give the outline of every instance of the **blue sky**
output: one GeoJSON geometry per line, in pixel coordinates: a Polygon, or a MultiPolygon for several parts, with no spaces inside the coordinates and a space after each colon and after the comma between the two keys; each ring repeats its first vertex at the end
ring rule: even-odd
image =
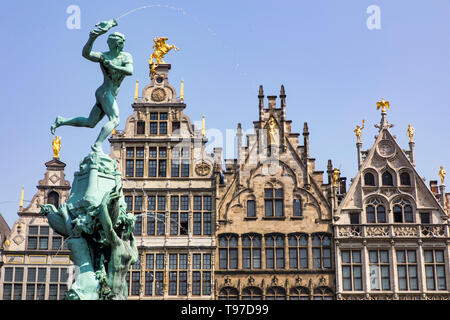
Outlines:
{"type": "MultiPolygon", "coordinates": [[[[116,30],[126,34],[125,50],[134,56],[135,75],[124,80],[118,99],[123,129],[126,117],[130,114],[136,78],[143,85],[148,83],[148,60],[154,36],[166,36],[182,50],[168,55],[166,61],[172,64],[170,81],[177,89],[184,78],[186,111],[193,121],[199,121],[205,113],[207,128],[234,129],[240,121],[244,130],[252,127],[258,116],[258,87],[262,83],[266,95],[278,95],[282,83],[287,92],[287,118],[293,121],[293,132],[302,132],[304,121],[309,123],[311,156],[317,159],[316,170],[325,170],[328,158],[349,180],[358,172],[354,128],[366,118],[366,127],[362,138],[364,150],[370,148],[378,131],[372,126],[381,119],[375,103],[383,97],[392,103],[387,119],[396,126],[391,130],[403,148],[408,148],[406,130],[410,122],[416,129],[416,167],[420,175],[430,180],[436,180],[440,164],[450,169],[450,133],[447,127],[450,113],[450,2],[446,0],[412,1],[355,0],[277,1],[123,1],[50,0],[28,1],[17,0],[3,3],[0,17],[3,45],[0,53],[3,75],[0,80],[1,97],[1,129],[0,211],[10,225],[16,220],[21,187],[25,185],[25,199],[30,201],[45,170],[44,163],[52,159],[50,126],[57,115],[68,116],[87,115],[94,103],[94,91],[102,82],[99,66],[81,58],[81,50],[91,29],[98,21],[118,17],[129,11],[142,6],[161,5],[135,12],[120,19],[116,30]],[[66,25],[66,8],[77,4],[81,10],[81,29],[69,30],[66,25]],[[369,30],[365,24],[369,16],[366,11],[371,4],[381,8],[381,30],[369,30]]],[[[66,177],[71,181],[79,162],[88,152],[100,129],[62,127],[56,133],[62,137],[61,160],[67,164],[66,177]]],[[[106,37],[97,40],[95,50],[106,50],[106,37]]],[[[110,150],[106,142],[103,150],[110,150]]]]}

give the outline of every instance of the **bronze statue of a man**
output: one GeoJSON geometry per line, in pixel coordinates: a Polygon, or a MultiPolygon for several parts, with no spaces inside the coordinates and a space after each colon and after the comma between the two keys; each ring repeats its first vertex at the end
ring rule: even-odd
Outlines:
{"type": "Polygon", "coordinates": [[[123,34],[116,32],[110,34],[107,41],[109,48],[109,52],[96,52],[92,51],[93,44],[100,35],[105,34],[108,30],[117,25],[117,21],[113,20],[101,22],[97,24],[94,30],[90,32],[89,38],[83,49],[82,54],[88,60],[99,63],[104,76],[104,83],[95,91],[96,102],[90,113],[88,118],[82,117],[78,117],[66,119],[62,117],[58,116],[51,128],[52,135],[55,133],[56,128],[67,125],[70,126],[94,128],[105,115],[108,117],[109,121],[103,126],[97,139],[92,146],[93,152],[102,152],[102,144],[106,139],[120,123],[118,106],[116,99],[121,84],[125,77],[133,75],[133,60],[131,54],[123,52],[125,37],[123,34]]]}

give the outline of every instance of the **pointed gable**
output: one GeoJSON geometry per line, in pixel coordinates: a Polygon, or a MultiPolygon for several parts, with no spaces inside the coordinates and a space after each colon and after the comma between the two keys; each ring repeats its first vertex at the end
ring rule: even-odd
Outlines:
{"type": "MultiPolygon", "coordinates": [[[[378,197],[385,200],[391,208],[394,202],[401,198],[408,199],[414,203],[417,211],[435,212],[442,219],[446,219],[447,217],[442,207],[433,194],[427,187],[425,183],[416,170],[414,165],[411,161],[414,150],[405,151],[398,144],[394,136],[391,134],[390,129],[394,125],[388,124],[386,117],[386,113],[383,113],[380,124],[376,125],[380,130],[375,142],[369,151],[363,152],[366,156],[346,195],[340,204],[336,211],[336,217],[342,217],[345,212],[363,212],[365,203],[372,197],[378,197]]],[[[414,147],[414,142],[410,142],[410,149],[414,147]]]]}

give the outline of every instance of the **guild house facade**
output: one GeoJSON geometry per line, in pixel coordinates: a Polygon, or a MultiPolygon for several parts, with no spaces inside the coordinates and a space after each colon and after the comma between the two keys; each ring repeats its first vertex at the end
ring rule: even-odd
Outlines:
{"type": "Polygon", "coordinates": [[[286,118],[286,94],[282,85],[278,101],[277,96],[268,96],[266,105],[262,85],[259,92],[259,118],[254,123],[254,134],[247,135],[247,143],[243,147],[241,123],[237,128],[238,159],[225,160],[224,182],[217,185],[217,202],[216,207],[218,227],[216,232],[217,244],[215,263],[215,298],[220,299],[265,299],[284,300],[335,299],[335,277],[334,252],[331,226],[333,207],[331,181],[331,169],[327,170],[328,182],[323,181],[324,172],[316,170],[315,163],[309,152],[309,133],[307,123],[304,124],[302,144],[300,145],[300,134],[291,131],[292,122],[286,118]]]}
{"type": "MultiPolygon", "coordinates": [[[[445,210],[444,197],[440,197],[441,203],[426,185],[415,168],[415,143],[413,139],[414,128],[409,127],[408,132],[410,139],[408,150],[401,149],[391,131],[392,125],[388,123],[385,106],[383,106],[381,121],[376,126],[380,130],[371,150],[361,151],[362,144],[358,138],[357,146],[357,155],[359,170],[344,198],[337,209],[333,222],[334,227],[336,274],[336,291],[338,299],[347,300],[374,299],[387,300],[449,299],[449,239],[448,216],[445,210]]],[[[443,178],[440,190],[444,193],[443,178]]]]}
{"type": "Polygon", "coordinates": [[[111,146],[111,157],[117,159],[122,172],[124,194],[128,212],[136,214],[135,236],[140,258],[129,272],[129,299],[213,299],[212,284],[214,280],[215,228],[216,223],[215,210],[216,204],[214,170],[214,156],[205,153],[206,138],[203,130],[197,130],[186,113],[182,84],[179,97],[169,81],[170,64],[159,64],[152,75],[151,83],[143,88],[140,96],[137,82],[133,113],[127,118],[124,131],[118,131],[110,138],[111,146]]]}
{"type": "Polygon", "coordinates": [[[28,207],[23,208],[23,189],[18,215],[18,219],[14,224],[10,233],[3,244],[2,260],[3,265],[0,269],[0,296],[2,300],[57,300],[63,298],[72,280],[74,267],[69,258],[69,251],[62,236],[53,231],[49,226],[47,218],[39,214],[40,209],[39,204],[52,204],[57,207],[68,199],[70,191],[70,182],[65,179],[64,169],[66,165],[58,157],[54,158],[45,164],[46,171],[43,179],[39,181],[37,187],[38,191],[33,197],[28,207]]]}

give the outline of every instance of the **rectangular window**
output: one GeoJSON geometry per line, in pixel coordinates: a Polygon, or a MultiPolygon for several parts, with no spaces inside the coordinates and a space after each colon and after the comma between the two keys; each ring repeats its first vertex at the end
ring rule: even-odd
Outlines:
{"type": "Polygon", "coordinates": [[[405,291],[410,290],[418,290],[418,280],[417,267],[416,250],[397,250],[397,266],[398,280],[399,290],[405,291]]]}
{"type": "Polygon", "coordinates": [[[299,199],[294,199],[293,206],[293,216],[301,217],[302,215],[302,211],[301,200],[299,199]]]}
{"type": "Polygon", "coordinates": [[[166,177],[167,173],[167,160],[159,160],[159,177],[166,177]]]}
{"type": "Polygon", "coordinates": [[[341,252],[342,266],[342,275],[343,289],[349,291],[362,291],[362,270],[361,255],[361,251],[357,250],[344,250],[341,252]]]}
{"type": "Polygon", "coordinates": [[[430,214],[431,213],[420,213],[421,223],[422,224],[429,224],[431,223],[430,214]]]}
{"type": "Polygon", "coordinates": [[[172,122],[172,133],[177,134],[181,133],[179,132],[180,128],[180,122],[176,121],[177,122],[172,122]]]}
{"type": "Polygon", "coordinates": [[[256,216],[255,207],[255,201],[253,200],[248,200],[247,203],[247,217],[254,217],[256,216]]]}
{"type": "Polygon", "coordinates": [[[157,171],[157,160],[154,160],[150,159],[149,162],[149,174],[148,172],[149,177],[156,177],[157,171]]]}
{"type": "Polygon", "coordinates": [[[158,131],[157,133],[158,127],[158,123],[156,122],[150,122],[150,134],[153,135],[157,135],[158,131]]]}
{"type": "Polygon", "coordinates": [[[144,160],[136,160],[136,177],[143,177],[144,175],[144,160]]]}
{"type": "Polygon", "coordinates": [[[430,290],[446,290],[446,278],[445,269],[444,250],[425,250],[424,253],[425,268],[427,289],[430,290]]]}
{"type": "Polygon", "coordinates": [[[155,235],[155,213],[148,213],[147,216],[147,235],[155,235]]]}
{"type": "Polygon", "coordinates": [[[138,121],[137,124],[137,134],[145,134],[145,121],[138,121]]]}
{"type": "Polygon", "coordinates": [[[171,173],[172,177],[179,177],[179,171],[180,165],[179,161],[181,160],[176,160],[172,159],[171,173]]]}
{"type": "Polygon", "coordinates": [[[181,165],[181,177],[189,177],[189,160],[182,160],[181,165]]]}
{"type": "Polygon", "coordinates": [[[157,213],[157,218],[158,216],[157,223],[157,235],[165,235],[165,213],[157,213]]]}
{"type": "Polygon", "coordinates": [[[126,176],[129,177],[133,177],[134,175],[134,160],[126,160],[126,176]]]}
{"type": "Polygon", "coordinates": [[[211,213],[204,213],[203,216],[203,235],[211,235],[212,233],[211,217],[211,213]]]}
{"type": "Polygon", "coordinates": [[[199,212],[193,214],[193,234],[196,235],[201,235],[202,231],[202,218],[201,213],[197,213],[199,212]]]}
{"type": "Polygon", "coordinates": [[[197,271],[194,271],[192,274],[192,294],[195,295],[201,295],[201,272],[197,271]]]}
{"type": "Polygon", "coordinates": [[[164,135],[167,134],[167,122],[160,122],[159,133],[160,135],[164,135]]]}
{"type": "Polygon", "coordinates": [[[389,266],[390,268],[389,257],[389,252],[386,250],[369,250],[369,262],[370,276],[371,290],[377,291],[382,290],[390,290],[390,273],[389,266]]]}

